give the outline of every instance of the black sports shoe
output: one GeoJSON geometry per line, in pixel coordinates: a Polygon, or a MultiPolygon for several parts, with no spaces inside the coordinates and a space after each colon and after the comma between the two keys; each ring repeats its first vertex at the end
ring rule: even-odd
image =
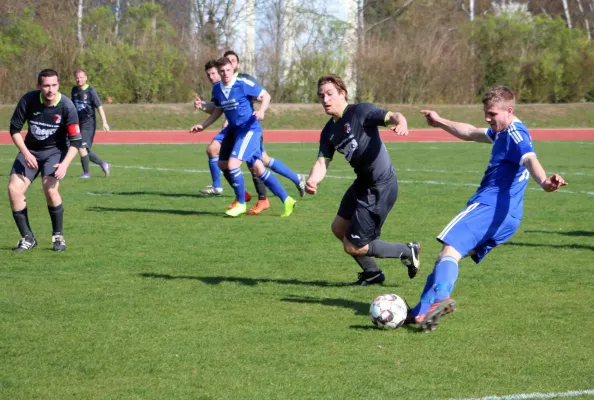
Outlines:
{"type": "Polygon", "coordinates": [[[306,188],[306,179],[305,175],[301,174],[298,174],[299,179],[299,183],[296,185],[300,195],[300,197],[304,197],[306,193],[305,186],[306,188]]]}
{"type": "Polygon", "coordinates": [[[368,271],[370,272],[364,271],[359,273],[357,281],[352,283],[352,285],[365,286],[375,284],[381,284],[385,281],[385,277],[384,273],[380,270],[376,271],[368,271]]]}
{"type": "Polygon", "coordinates": [[[58,252],[65,251],[66,249],[66,243],[64,239],[63,235],[53,235],[52,238],[53,245],[52,250],[58,252]]]}
{"type": "Polygon", "coordinates": [[[420,266],[420,260],[419,256],[421,248],[421,244],[418,242],[407,243],[407,245],[411,250],[411,257],[407,258],[401,260],[404,265],[408,268],[408,275],[410,279],[413,279],[417,274],[419,270],[420,266]]]}
{"type": "Polygon", "coordinates": [[[37,245],[37,243],[35,237],[25,236],[18,241],[17,245],[18,246],[12,250],[15,252],[20,253],[25,252],[31,249],[37,245]]]}

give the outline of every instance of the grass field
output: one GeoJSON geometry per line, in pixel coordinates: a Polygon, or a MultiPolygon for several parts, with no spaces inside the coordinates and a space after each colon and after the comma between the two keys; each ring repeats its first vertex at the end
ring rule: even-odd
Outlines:
{"type": "MultiPolygon", "coordinates": [[[[204,112],[195,112],[192,105],[190,101],[186,104],[121,104],[104,105],[109,125],[113,130],[186,130],[198,123],[204,122],[207,116],[204,112]]],[[[594,128],[594,103],[581,103],[579,104],[519,104],[516,108],[516,114],[531,128],[594,128]]],[[[270,107],[263,124],[265,130],[272,129],[321,129],[329,118],[319,104],[272,104],[270,107]]],[[[424,117],[418,112],[422,109],[427,108],[435,110],[449,119],[468,122],[480,126],[486,126],[482,116],[482,104],[470,105],[383,105],[389,110],[400,111],[406,116],[410,129],[427,128],[424,117]]],[[[3,130],[8,130],[10,118],[14,110],[15,105],[0,105],[0,121],[6,121],[3,130]]],[[[221,126],[216,122],[211,129],[217,129],[221,126]]]]}
{"type": "MultiPolygon", "coordinates": [[[[29,215],[40,245],[27,254],[13,254],[11,249],[18,241],[5,190],[0,191],[0,338],[0,399],[458,399],[538,393],[566,393],[577,390],[584,398],[594,387],[593,257],[594,253],[594,142],[535,142],[539,157],[549,172],[562,172],[570,185],[558,193],[543,193],[532,181],[526,194],[525,219],[511,242],[496,249],[478,266],[465,259],[454,294],[459,310],[444,319],[436,332],[422,335],[410,327],[387,332],[373,328],[366,313],[377,294],[395,292],[415,304],[440,246],[433,238],[457,214],[476,187],[487,164],[490,147],[467,143],[392,143],[387,145],[399,173],[400,199],[384,226],[382,238],[395,241],[423,241],[420,277],[410,281],[401,263],[380,260],[387,277],[384,287],[350,287],[343,284],[355,280],[358,267],[330,234],[330,225],[342,195],[354,176],[345,160],[336,159],[317,196],[300,200],[293,216],[280,219],[281,203],[273,197],[271,210],[260,216],[232,219],[221,217],[232,196],[229,187],[222,198],[199,197],[198,189],[210,183],[204,145],[103,145],[95,149],[114,165],[111,178],[102,178],[98,167],[92,168],[93,180],[79,180],[80,166],[75,161],[61,187],[65,208],[66,253],[55,254],[49,250],[51,227],[39,181],[35,181],[28,193],[29,215]]],[[[316,144],[267,144],[268,151],[298,172],[308,173],[317,153],[316,144]]],[[[0,175],[5,183],[16,153],[14,146],[0,146],[0,175]]],[[[293,185],[286,183],[287,190],[296,195],[293,185]]]]}

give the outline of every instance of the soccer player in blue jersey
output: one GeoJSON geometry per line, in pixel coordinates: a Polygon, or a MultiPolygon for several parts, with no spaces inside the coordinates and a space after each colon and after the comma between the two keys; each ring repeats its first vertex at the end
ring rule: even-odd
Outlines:
{"type": "Polygon", "coordinates": [[[105,177],[108,177],[110,173],[110,164],[104,161],[95,153],[91,151],[96,129],[96,119],[95,110],[98,110],[102,120],[103,130],[107,132],[110,130],[102,104],[95,89],[87,84],[87,75],[85,70],[79,69],[74,72],[74,74],[77,85],[72,88],[71,93],[71,98],[78,112],[82,139],[81,146],[79,150],[83,172],[79,177],[83,179],[90,179],[89,161],[99,165],[104,173],[105,177]]]}
{"type": "Polygon", "coordinates": [[[226,134],[222,144],[219,165],[223,170],[228,169],[231,176],[232,185],[236,194],[237,204],[225,213],[233,217],[246,213],[244,180],[240,167],[244,160],[250,169],[284,203],[284,211],[281,216],[286,217],[292,214],[296,201],[289,196],[273,174],[265,168],[261,160],[261,141],[262,129],[259,121],[263,119],[270,102],[270,95],[261,87],[250,80],[235,76],[231,63],[228,58],[223,57],[216,61],[222,81],[214,85],[212,94],[213,102],[216,108],[205,122],[192,127],[191,132],[201,132],[213,123],[224,113],[233,135],[226,134]],[[252,98],[262,98],[262,103],[258,111],[253,110],[252,98]]]}
{"type": "Polygon", "coordinates": [[[508,87],[497,86],[490,89],[483,98],[485,121],[489,124],[489,128],[477,128],[469,124],[447,120],[441,117],[434,111],[422,110],[429,125],[441,128],[461,140],[492,144],[492,149],[489,164],[479,187],[466,206],[444,229],[436,238],[444,245],[437,258],[433,271],[428,277],[419,303],[413,308],[408,323],[417,322],[425,333],[436,329],[441,317],[455,310],[455,301],[450,297],[458,276],[458,263],[463,257],[470,256],[477,264],[494,248],[510,239],[519,227],[523,210],[524,194],[530,175],[547,192],[552,192],[567,184],[557,173],[547,178],[544,170],[536,156],[528,129],[514,114],[515,94],[508,87]]]}
{"type": "Polygon", "coordinates": [[[58,190],[60,181],[64,177],[71,162],[78,152],[81,142],[81,136],[77,111],[71,100],[59,92],[59,76],[55,70],[45,69],[38,74],[38,90],[27,93],[18,102],[10,122],[10,135],[19,152],[13,164],[8,185],[8,194],[14,220],[22,237],[13,251],[18,252],[25,252],[36,246],[37,242],[29,223],[26,195],[27,190],[32,182],[41,173],[43,188],[52,225],[52,251],[66,251],[66,244],[63,234],[63,220],[64,210],[61,197],[58,190]],[[21,135],[21,131],[26,121],[29,125],[24,141],[21,135]]]}
{"type": "Polygon", "coordinates": [[[353,257],[363,270],[354,284],[363,286],[384,283],[385,277],[374,258],[398,258],[408,269],[408,274],[411,279],[415,277],[419,269],[419,255],[421,247],[418,242],[404,243],[391,243],[380,240],[381,229],[398,196],[398,185],[396,173],[387,150],[379,134],[378,126],[393,125],[392,130],[399,135],[408,135],[407,121],[401,113],[387,111],[368,103],[352,104],[347,103],[347,89],[342,79],[338,75],[330,74],[321,77],[318,81],[318,97],[326,113],[332,117],[321,131],[318,159],[313,166],[306,184],[306,191],[311,194],[317,194],[318,184],[324,179],[328,167],[336,151],[342,154],[356,172],[356,179],[344,195],[331,228],[335,236],[342,242],[344,251],[353,257]]]}

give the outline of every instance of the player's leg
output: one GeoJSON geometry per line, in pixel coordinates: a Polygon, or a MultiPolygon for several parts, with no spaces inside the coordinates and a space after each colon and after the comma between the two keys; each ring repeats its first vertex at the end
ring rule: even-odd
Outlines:
{"type": "Polygon", "coordinates": [[[221,170],[219,166],[219,156],[221,147],[221,143],[223,139],[224,135],[222,137],[220,132],[213,139],[206,149],[208,160],[209,168],[211,176],[212,184],[205,189],[201,189],[199,192],[206,195],[221,195],[223,191],[221,180],[221,170]]]}
{"type": "Polygon", "coordinates": [[[91,142],[93,133],[92,127],[81,126],[81,145],[78,150],[80,156],[83,173],[79,177],[82,179],[88,179],[91,177],[89,164],[90,158],[89,154],[91,146],[91,142]]]}
{"type": "MultiPolygon", "coordinates": [[[[235,144],[235,133],[228,126],[223,130],[226,130],[219,152],[219,166],[222,172],[225,179],[233,189],[233,183],[231,175],[229,169],[229,160],[235,144]]],[[[227,208],[229,210],[233,209],[238,203],[238,199],[236,197],[234,200],[227,208]]],[[[249,193],[246,190],[244,200],[246,203],[250,201],[251,197],[249,193]]]]}
{"type": "Polygon", "coordinates": [[[14,220],[21,236],[16,248],[12,249],[16,252],[25,252],[36,246],[37,242],[34,234],[31,229],[28,216],[28,212],[26,200],[26,193],[31,183],[39,173],[39,169],[32,169],[27,166],[23,154],[19,153],[14,161],[9,180],[8,191],[9,200],[14,220]]]}
{"type": "Polygon", "coordinates": [[[266,186],[269,189],[283,202],[284,207],[284,211],[281,215],[281,217],[288,217],[293,213],[296,203],[296,202],[293,198],[289,196],[274,174],[269,170],[265,168],[263,163],[259,157],[261,156],[258,151],[257,158],[255,157],[250,162],[250,167],[258,177],[266,186]]]}
{"type": "Polygon", "coordinates": [[[262,160],[265,166],[270,169],[274,172],[291,180],[296,186],[299,192],[300,197],[304,197],[305,193],[305,181],[306,183],[305,175],[299,174],[296,173],[286,166],[281,160],[269,157],[269,156],[265,150],[263,143],[262,145],[262,160]]]}
{"type": "Polygon", "coordinates": [[[96,131],[96,127],[93,125],[87,148],[89,153],[89,160],[94,163],[100,166],[106,178],[110,175],[110,164],[102,160],[96,153],[91,150],[93,144],[94,138],[96,131]]]}
{"type": "Polygon", "coordinates": [[[55,169],[55,165],[60,163],[66,155],[66,151],[62,151],[55,149],[44,161],[40,168],[42,175],[42,184],[52,225],[52,233],[53,251],[66,251],[66,245],[63,234],[63,223],[64,209],[61,196],[59,193],[59,180],[54,177],[55,169]]]}

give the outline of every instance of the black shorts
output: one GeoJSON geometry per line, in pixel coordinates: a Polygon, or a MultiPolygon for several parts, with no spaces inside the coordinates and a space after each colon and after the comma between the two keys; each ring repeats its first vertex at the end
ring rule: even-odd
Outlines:
{"type": "Polygon", "coordinates": [[[350,221],[346,234],[349,242],[359,247],[363,247],[380,236],[382,227],[389,213],[397,200],[398,192],[398,185],[396,177],[389,181],[364,189],[357,188],[357,182],[353,183],[346,192],[341,202],[337,215],[345,219],[350,221]]]}
{"type": "Polygon", "coordinates": [[[42,177],[54,175],[56,169],[54,165],[59,164],[64,158],[68,150],[67,148],[63,149],[56,148],[53,148],[36,151],[31,150],[30,152],[34,155],[37,160],[38,165],[38,169],[31,169],[26,164],[24,155],[19,152],[13,164],[11,174],[23,175],[32,182],[39,174],[41,172],[42,177]]]}
{"type": "Polygon", "coordinates": [[[81,138],[82,136],[81,144],[80,148],[85,148],[89,150],[91,149],[93,142],[96,130],[96,126],[90,125],[92,126],[82,126],[80,127],[81,131],[81,138]]]}

